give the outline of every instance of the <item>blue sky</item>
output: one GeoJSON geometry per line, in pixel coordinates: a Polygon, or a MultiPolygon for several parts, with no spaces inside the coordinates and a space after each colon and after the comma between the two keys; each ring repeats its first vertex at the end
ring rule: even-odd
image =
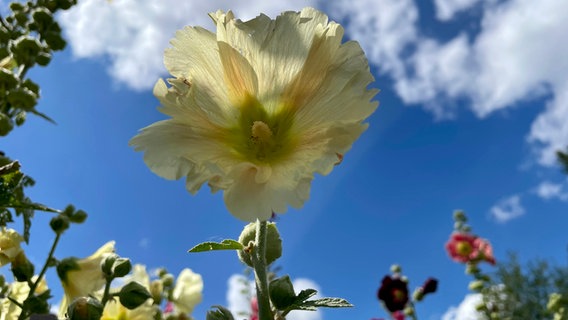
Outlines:
{"type": "MultiPolygon", "coordinates": [[[[417,306],[420,319],[452,319],[447,310],[460,304],[468,292],[463,267],[450,261],[442,247],[453,229],[452,213],[456,208],[465,210],[476,233],[491,240],[497,260],[505,258],[508,251],[518,252],[522,261],[538,257],[565,264],[568,181],[556,163],[553,151],[568,144],[568,45],[559,40],[568,26],[568,6],[565,1],[493,0],[367,0],[335,1],[331,4],[299,0],[270,4],[260,1],[242,1],[231,7],[231,1],[194,2],[114,0],[85,0],[67,14],[59,18],[70,42],[67,50],[56,55],[48,68],[35,69],[29,74],[43,89],[38,109],[58,121],[56,126],[31,115],[26,124],[1,141],[0,149],[21,162],[24,170],[38,182],[27,194],[36,201],[61,208],[70,203],[89,212],[87,223],[68,230],[56,254],[59,259],[69,255],[87,256],[108,240],[116,240],[118,253],[150,268],[165,266],[175,275],[186,266],[203,275],[205,285],[203,302],[193,315],[204,320],[205,309],[214,304],[227,304],[228,279],[244,269],[232,252],[189,254],[185,251],[201,241],[238,237],[243,225],[226,211],[220,194],[211,194],[205,187],[195,197],[186,192],[183,181],[168,181],[153,175],[127,141],[141,128],[164,118],[156,109],[158,102],[150,91],[157,78],[166,76],[161,53],[176,30],[185,25],[213,26],[205,13],[219,9],[233,9],[238,17],[250,18],[262,11],[273,17],[283,10],[297,10],[307,5],[318,7],[346,27],[346,37],[360,42],[370,61],[381,106],[368,120],[370,126],[329,176],[315,178],[310,199],[301,210],[291,210],[277,219],[284,242],[284,257],[277,263],[285,274],[315,282],[323,295],[345,297],[357,307],[347,310],[329,310],[307,319],[367,319],[386,315],[376,300],[376,289],[392,263],[400,263],[413,288],[432,275],[440,280],[439,292],[417,306]]],[[[43,258],[53,237],[47,226],[49,214],[38,213],[27,254],[38,264],[43,258]]]]}

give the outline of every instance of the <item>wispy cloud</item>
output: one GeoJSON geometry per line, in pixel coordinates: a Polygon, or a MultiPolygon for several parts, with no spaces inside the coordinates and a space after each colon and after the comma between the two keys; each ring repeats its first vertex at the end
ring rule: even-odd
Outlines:
{"type": "Polygon", "coordinates": [[[490,209],[491,215],[499,222],[504,223],[521,216],[525,214],[525,210],[521,204],[521,199],[520,195],[514,195],[507,198],[501,200],[495,205],[490,209]]]}
{"type": "Polygon", "coordinates": [[[314,1],[308,0],[274,1],[264,1],[260,0],[246,1],[211,0],[207,1],[149,0],[123,0],[119,1],[81,0],[74,8],[61,14],[60,18],[74,55],[79,58],[104,58],[108,63],[108,72],[116,81],[136,90],[146,90],[152,88],[158,78],[166,72],[163,66],[163,52],[176,30],[186,25],[194,25],[205,26],[212,30],[213,25],[207,14],[221,9],[234,11],[240,18],[252,18],[261,12],[274,16],[285,10],[298,10],[305,6],[314,5],[314,1]]]}
{"type": "Polygon", "coordinates": [[[481,301],[481,294],[467,294],[458,307],[453,306],[449,308],[446,312],[442,317],[442,320],[480,320],[484,318],[480,313],[476,311],[476,307],[481,301]]]}
{"type": "Polygon", "coordinates": [[[556,199],[564,201],[568,201],[568,182],[560,183],[556,183],[545,181],[538,185],[535,191],[538,196],[546,200],[551,199],[556,199]]]}

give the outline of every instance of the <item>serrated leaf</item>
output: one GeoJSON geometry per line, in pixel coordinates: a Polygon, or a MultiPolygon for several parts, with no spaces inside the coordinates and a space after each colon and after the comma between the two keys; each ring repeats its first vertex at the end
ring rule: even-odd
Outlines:
{"type": "Polygon", "coordinates": [[[295,301],[299,303],[308,299],[316,294],[317,294],[317,290],[311,289],[305,289],[307,290],[302,290],[297,296],[297,300],[295,301]]]}
{"type": "Polygon", "coordinates": [[[204,242],[197,245],[190,249],[188,252],[194,253],[197,252],[202,252],[220,250],[241,250],[244,248],[242,244],[235,240],[231,239],[226,239],[220,242],[204,242]]]}
{"type": "Polygon", "coordinates": [[[347,300],[340,298],[323,298],[319,299],[306,301],[302,304],[299,306],[306,307],[316,307],[314,308],[320,307],[337,308],[352,307],[354,306],[347,301],[347,300]]]}

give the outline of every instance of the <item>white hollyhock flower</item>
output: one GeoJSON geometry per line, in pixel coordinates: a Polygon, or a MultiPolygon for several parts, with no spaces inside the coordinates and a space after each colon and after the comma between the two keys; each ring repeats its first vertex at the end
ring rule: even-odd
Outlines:
{"type": "MultiPolygon", "coordinates": [[[[21,305],[26,299],[30,291],[30,288],[27,282],[18,282],[16,281],[9,285],[10,288],[6,296],[9,297],[14,301],[18,301],[21,305]]],[[[17,320],[21,312],[21,307],[16,304],[9,299],[5,298],[1,300],[0,320],[17,320]]],[[[41,294],[48,290],[47,282],[46,282],[45,278],[42,278],[35,290],[35,294],[41,294]]],[[[32,277],[32,282],[37,281],[37,276],[32,277]]]]}
{"type": "Polygon", "coordinates": [[[92,255],[83,259],[76,259],[69,269],[60,271],[58,268],[58,273],[65,293],[59,309],[59,316],[61,317],[65,315],[68,306],[75,298],[88,296],[103,288],[106,282],[104,275],[101,268],[101,264],[104,259],[115,251],[115,241],[109,241],[101,247],[92,255]]]}
{"type": "Polygon", "coordinates": [[[187,314],[191,314],[195,306],[201,302],[202,300],[203,283],[201,275],[194,273],[191,269],[185,268],[180,273],[177,279],[172,295],[172,299],[174,306],[176,312],[187,314]]]}
{"type": "Polygon", "coordinates": [[[177,179],[186,176],[186,188],[195,194],[206,181],[213,191],[224,190],[224,200],[229,211],[238,218],[246,221],[267,220],[274,213],[284,213],[289,205],[299,209],[307,199],[314,173],[327,175],[350,148],[352,144],[367,127],[363,121],[377,108],[377,102],[370,101],[378,91],[366,87],[374,80],[362,49],[354,40],[342,44],[343,29],[338,23],[328,21],[327,15],[312,8],[306,8],[299,12],[285,12],[273,20],[263,14],[245,23],[235,18],[232,12],[224,13],[220,11],[210,15],[218,27],[216,34],[199,27],[187,27],[177,32],[171,43],[173,47],[165,51],[165,65],[174,78],[168,80],[170,87],[161,79],[155,84],[154,93],[162,105],[161,111],[172,118],[147,126],[129,142],[138,150],[145,151],[144,160],[152,171],[167,179],[177,179]]]}
{"type": "Polygon", "coordinates": [[[0,232],[0,267],[5,265],[11,263],[15,258],[22,250],[20,244],[24,239],[18,232],[13,229],[1,227],[0,232]]]}

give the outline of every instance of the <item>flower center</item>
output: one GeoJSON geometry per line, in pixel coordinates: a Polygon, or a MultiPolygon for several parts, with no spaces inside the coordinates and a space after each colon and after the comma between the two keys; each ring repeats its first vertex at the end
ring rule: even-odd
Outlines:
{"type": "Polygon", "coordinates": [[[402,302],[406,299],[406,295],[404,291],[400,289],[394,289],[392,293],[393,299],[396,302],[402,302]]]}
{"type": "Polygon", "coordinates": [[[290,156],[297,145],[298,139],[297,137],[292,136],[291,130],[293,119],[293,113],[286,109],[282,111],[274,113],[269,113],[261,103],[254,96],[247,96],[239,106],[240,114],[237,126],[229,129],[226,137],[227,141],[230,145],[237,153],[244,160],[259,164],[273,164],[285,160],[290,156]]]}
{"type": "Polygon", "coordinates": [[[463,257],[469,256],[469,255],[473,250],[473,249],[470,243],[465,241],[461,241],[457,243],[456,248],[457,253],[461,256],[465,256],[463,257]]]}
{"type": "Polygon", "coordinates": [[[272,131],[268,125],[262,121],[254,121],[252,125],[251,132],[251,138],[255,144],[265,144],[269,143],[273,135],[272,131]]]}

